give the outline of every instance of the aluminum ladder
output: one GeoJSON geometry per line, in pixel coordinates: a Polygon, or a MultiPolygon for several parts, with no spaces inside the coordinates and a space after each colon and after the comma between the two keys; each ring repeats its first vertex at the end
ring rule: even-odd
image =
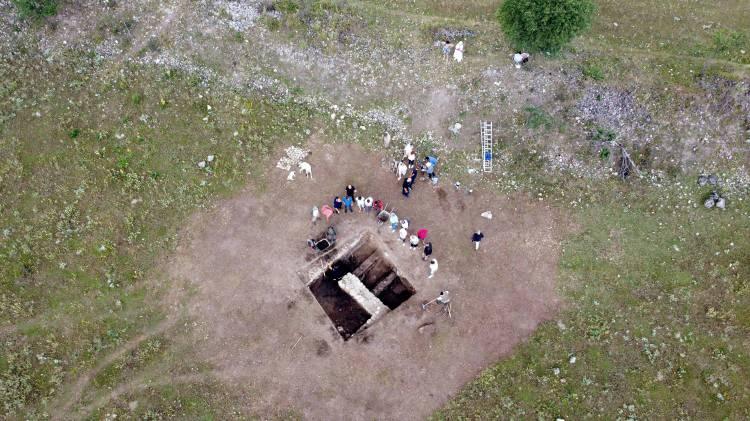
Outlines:
{"type": "Polygon", "coordinates": [[[492,172],[493,166],[493,137],[492,122],[488,121],[484,121],[480,123],[480,129],[482,153],[482,172],[492,172]]]}

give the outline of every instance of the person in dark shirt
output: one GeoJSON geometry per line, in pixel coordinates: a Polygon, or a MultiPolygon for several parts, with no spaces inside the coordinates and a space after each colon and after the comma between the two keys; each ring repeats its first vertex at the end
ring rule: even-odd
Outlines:
{"type": "Polygon", "coordinates": [[[413,181],[411,177],[405,179],[402,185],[402,193],[404,197],[408,198],[413,184],[413,181]]]}
{"type": "Polygon", "coordinates": [[[479,231],[479,230],[472,234],[472,241],[474,242],[475,246],[475,250],[478,250],[479,248],[480,243],[484,237],[484,234],[479,231]]]}
{"type": "Polygon", "coordinates": [[[333,202],[333,206],[334,210],[337,214],[340,213],[343,203],[340,197],[338,196],[336,196],[333,202]]]}
{"type": "Polygon", "coordinates": [[[433,249],[432,248],[432,243],[430,242],[428,242],[425,246],[423,250],[423,254],[422,259],[424,261],[426,261],[432,253],[433,249]]]}
{"type": "Polygon", "coordinates": [[[355,192],[357,191],[355,187],[354,186],[350,184],[351,185],[347,185],[346,190],[346,196],[351,197],[353,197],[355,192]]]}

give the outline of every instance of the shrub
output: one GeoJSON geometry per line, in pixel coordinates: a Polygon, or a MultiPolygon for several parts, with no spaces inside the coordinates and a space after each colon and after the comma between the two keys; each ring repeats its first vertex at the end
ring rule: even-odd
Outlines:
{"type": "Polygon", "coordinates": [[[515,48],[530,51],[556,51],[590,26],[591,20],[595,7],[591,0],[505,0],[498,10],[496,15],[505,33],[515,48]]]}
{"type": "Polygon", "coordinates": [[[57,0],[12,0],[18,9],[20,16],[25,17],[38,18],[55,15],[57,12],[57,0]]]}
{"type": "Polygon", "coordinates": [[[299,5],[296,1],[292,0],[280,0],[274,4],[275,9],[283,13],[289,14],[296,13],[299,9],[299,5]]]}
{"type": "Polygon", "coordinates": [[[605,77],[602,68],[595,64],[587,64],[582,67],[582,73],[584,77],[597,81],[602,81],[605,77]]]}
{"type": "Polygon", "coordinates": [[[604,128],[600,127],[596,127],[594,131],[591,134],[592,141],[597,142],[610,142],[616,139],[617,135],[614,131],[604,128]]]}
{"type": "Polygon", "coordinates": [[[551,116],[542,109],[537,107],[530,106],[523,109],[526,113],[526,126],[530,128],[535,130],[543,126],[547,131],[551,128],[553,124],[553,120],[551,116]]]}
{"type": "Polygon", "coordinates": [[[718,54],[726,54],[732,52],[732,50],[740,50],[748,44],[747,36],[743,33],[736,31],[732,32],[725,30],[720,30],[715,32],[713,38],[713,49],[718,54]]]}

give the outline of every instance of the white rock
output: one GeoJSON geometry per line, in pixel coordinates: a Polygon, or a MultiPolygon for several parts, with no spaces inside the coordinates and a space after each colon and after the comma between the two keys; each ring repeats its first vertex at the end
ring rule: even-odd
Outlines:
{"type": "Polygon", "coordinates": [[[481,214],[481,217],[485,218],[489,220],[491,220],[493,216],[491,212],[492,211],[486,211],[481,214]]]}
{"type": "Polygon", "coordinates": [[[202,169],[206,167],[206,163],[205,161],[201,161],[197,163],[198,167],[202,169]]]}
{"type": "Polygon", "coordinates": [[[570,365],[571,364],[575,364],[575,363],[577,359],[575,356],[571,356],[569,360],[570,365]]]}
{"type": "Polygon", "coordinates": [[[207,157],[207,161],[209,162],[213,162],[215,158],[215,156],[213,155],[208,155],[207,157]]]}

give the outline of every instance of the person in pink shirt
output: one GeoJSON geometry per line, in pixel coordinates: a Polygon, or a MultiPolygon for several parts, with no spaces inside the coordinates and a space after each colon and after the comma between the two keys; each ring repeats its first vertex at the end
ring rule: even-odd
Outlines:
{"type": "Polygon", "coordinates": [[[428,234],[428,230],[423,228],[417,231],[417,236],[420,241],[425,242],[426,239],[428,234]]]}

